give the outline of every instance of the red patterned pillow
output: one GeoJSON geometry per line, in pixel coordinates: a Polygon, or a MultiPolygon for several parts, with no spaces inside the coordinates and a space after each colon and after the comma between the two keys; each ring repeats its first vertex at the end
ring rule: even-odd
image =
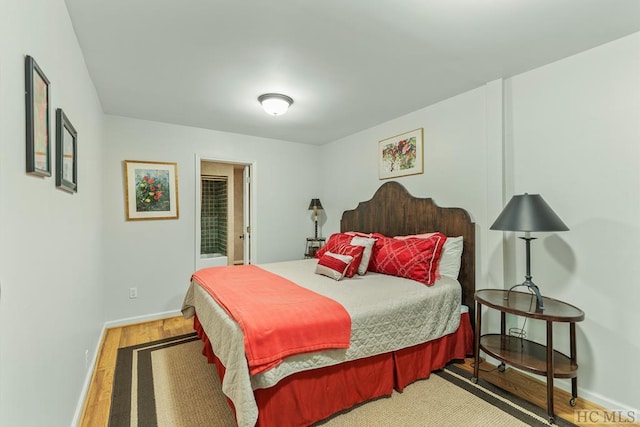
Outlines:
{"type": "Polygon", "coordinates": [[[351,256],[353,259],[345,273],[345,277],[351,278],[357,273],[363,257],[365,247],[361,246],[357,246],[345,244],[337,247],[334,253],[351,256]]]}
{"type": "Polygon", "coordinates": [[[342,279],[345,275],[347,270],[352,263],[353,265],[353,258],[350,256],[332,253],[327,251],[319,260],[314,273],[324,275],[338,281],[342,279]]]}
{"type": "Polygon", "coordinates": [[[437,268],[439,260],[446,237],[440,233],[436,233],[432,236],[425,239],[411,238],[404,240],[389,238],[381,239],[377,242],[383,241],[372,257],[372,266],[377,272],[412,279],[431,286],[437,279],[437,268]]]}
{"type": "Polygon", "coordinates": [[[353,236],[343,233],[336,233],[331,235],[327,243],[315,253],[315,257],[320,258],[328,252],[335,254],[348,255],[354,258],[345,274],[346,277],[350,278],[354,276],[358,269],[362,260],[365,248],[361,246],[351,245],[350,243],[353,238],[353,236]]]}
{"type": "Polygon", "coordinates": [[[344,233],[335,233],[330,236],[326,244],[315,253],[315,258],[320,258],[328,251],[335,253],[338,253],[338,248],[344,245],[348,245],[353,237],[344,233]]]}
{"type": "Polygon", "coordinates": [[[385,245],[388,240],[392,239],[379,233],[373,233],[371,237],[376,239],[374,246],[373,244],[372,252],[369,263],[368,267],[368,271],[378,272],[377,263],[378,256],[377,256],[380,251],[385,245]]]}

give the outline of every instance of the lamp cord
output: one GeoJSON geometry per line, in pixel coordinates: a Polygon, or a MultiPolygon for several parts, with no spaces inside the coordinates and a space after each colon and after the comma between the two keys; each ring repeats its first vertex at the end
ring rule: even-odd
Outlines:
{"type": "MultiPolygon", "coordinates": [[[[525,329],[527,321],[527,317],[525,317],[523,322],[522,327],[518,328],[519,327],[513,327],[509,329],[509,335],[518,337],[522,339],[526,338],[527,335],[525,329]]],[[[529,311],[532,311],[534,307],[534,301],[537,301],[533,298],[531,298],[530,306],[529,311]]],[[[535,295],[535,293],[529,289],[529,292],[533,295],[535,295]]],[[[521,342],[521,347],[523,347],[525,343],[521,342]]],[[[515,285],[518,286],[524,286],[522,285],[515,285]]]]}

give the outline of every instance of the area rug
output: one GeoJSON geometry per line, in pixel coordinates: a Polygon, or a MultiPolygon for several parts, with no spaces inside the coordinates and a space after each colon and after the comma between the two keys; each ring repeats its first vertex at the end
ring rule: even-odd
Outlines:
{"type": "MultiPolygon", "coordinates": [[[[118,350],[109,423],[109,427],[151,426],[170,427],[236,427],[235,419],[222,393],[216,370],[201,353],[202,343],[193,333],[118,350]]],[[[495,387],[481,379],[478,385],[471,384],[468,373],[452,364],[427,379],[413,383],[401,393],[394,392],[391,397],[377,399],[357,406],[318,423],[317,426],[330,427],[410,426],[546,426],[546,411],[495,387]]],[[[568,426],[573,425],[559,418],[557,425],[568,426]]]]}

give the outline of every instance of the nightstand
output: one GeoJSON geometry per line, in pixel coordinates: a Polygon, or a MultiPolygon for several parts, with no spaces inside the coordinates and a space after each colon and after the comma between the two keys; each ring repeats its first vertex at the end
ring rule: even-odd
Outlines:
{"type": "Polygon", "coordinates": [[[325,243],[326,239],[324,238],[306,238],[306,246],[304,258],[314,258],[315,254],[325,243]]]}
{"type": "Polygon", "coordinates": [[[536,298],[534,294],[496,289],[486,289],[475,292],[476,308],[475,365],[472,382],[477,383],[479,374],[480,350],[502,362],[499,367],[499,371],[504,372],[505,363],[534,374],[546,376],[547,384],[547,411],[551,424],[555,421],[553,394],[554,390],[553,386],[554,378],[572,378],[572,397],[569,403],[575,407],[577,395],[577,360],[575,323],[584,320],[584,312],[575,306],[551,298],[543,297],[544,310],[536,310],[536,298]],[[506,334],[506,313],[528,318],[538,319],[546,321],[546,346],[520,337],[506,334]],[[501,312],[501,334],[481,334],[482,304],[501,312]],[[569,323],[570,339],[570,356],[553,349],[553,322],[569,323]]]}

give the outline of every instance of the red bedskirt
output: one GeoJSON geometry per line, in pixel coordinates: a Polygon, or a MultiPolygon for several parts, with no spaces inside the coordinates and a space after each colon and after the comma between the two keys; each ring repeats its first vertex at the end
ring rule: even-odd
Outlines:
{"type": "MultiPolygon", "coordinates": [[[[257,426],[266,427],[306,426],[364,401],[383,396],[389,396],[394,389],[400,392],[409,384],[419,379],[428,378],[431,372],[442,368],[450,361],[463,358],[473,353],[473,332],[468,313],[462,313],[460,327],[456,332],[433,341],[393,352],[347,362],[341,364],[298,373],[285,378],[270,388],[253,390],[259,411],[257,426]]],[[[204,343],[203,353],[210,363],[215,363],[220,379],[224,378],[225,368],[215,354],[207,337],[196,315],[194,321],[194,328],[204,343]]],[[[227,400],[233,409],[233,404],[227,400]]]]}

